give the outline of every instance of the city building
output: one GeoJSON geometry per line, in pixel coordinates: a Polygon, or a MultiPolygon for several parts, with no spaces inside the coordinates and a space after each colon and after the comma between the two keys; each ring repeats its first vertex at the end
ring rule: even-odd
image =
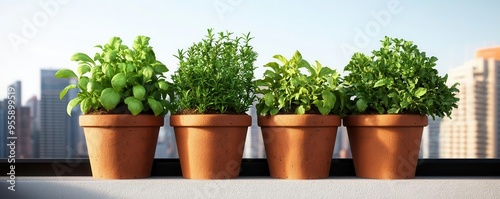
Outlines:
{"type": "Polygon", "coordinates": [[[441,118],[437,117],[433,120],[432,117],[429,117],[429,121],[428,126],[424,127],[422,138],[421,146],[421,150],[419,156],[421,158],[439,158],[439,140],[440,132],[441,118]]]}
{"type": "MultiPolygon", "coordinates": [[[[5,158],[9,155],[6,154],[8,153],[6,149],[7,133],[7,122],[0,122],[0,158],[5,158]]],[[[5,99],[0,101],[0,121],[7,121],[7,99],[5,99]]]]}
{"type": "Polygon", "coordinates": [[[30,122],[29,117],[30,107],[22,107],[22,85],[21,81],[17,81],[12,84],[8,87],[14,89],[14,99],[15,113],[16,111],[15,118],[15,133],[14,137],[17,137],[16,142],[16,158],[32,158],[31,139],[30,130],[31,132],[30,126],[30,122]]]}
{"type": "Polygon", "coordinates": [[[458,96],[460,100],[458,104],[458,108],[454,110],[451,116],[454,119],[443,118],[440,131],[440,158],[497,158],[500,154],[499,148],[500,138],[499,131],[500,113],[498,108],[500,100],[500,47],[492,47],[481,49],[476,51],[475,58],[467,62],[463,66],[452,69],[449,73],[448,83],[452,84],[456,82],[460,83],[458,96]]]}
{"type": "Polygon", "coordinates": [[[22,85],[21,81],[17,81],[7,87],[12,87],[14,89],[14,93],[15,99],[14,99],[16,107],[17,108],[22,106],[22,85]]]}
{"type": "Polygon", "coordinates": [[[16,107],[17,112],[16,115],[16,138],[17,136],[16,143],[16,158],[22,159],[25,158],[33,158],[32,153],[32,144],[30,114],[30,108],[28,107],[16,107]]]}
{"type": "Polygon", "coordinates": [[[70,119],[66,112],[66,108],[69,101],[68,95],[61,100],[59,96],[60,91],[70,84],[69,79],[59,78],[55,78],[54,76],[57,70],[45,69],[41,69],[41,92],[40,115],[40,133],[38,137],[40,158],[66,158],[72,153],[70,145],[71,136],[70,135],[70,119]]]}
{"type": "Polygon", "coordinates": [[[169,115],[166,115],[164,119],[164,126],[160,127],[160,130],[157,145],[156,147],[155,158],[178,158],[178,156],[176,142],[174,134],[173,127],[170,126],[169,119],[169,115]]]}
{"type": "Polygon", "coordinates": [[[165,118],[164,126],[160,128],[162,129],[161,130],[164,134],[164,139],[166,150],[166,157],[171,158],[178,158],[178,152],[175,137],[174,130],[172,126],[170,126],[170,112],[165,118]]]}
{"type": "Polygon", "coordinates": [[[39,145],[38,138],[40,131],[40,108],[39,101],[36,96],[32,96],[31,98],[27,100],[25,106],[30,108],[30,112],[29,116],[30,126],[31,145],[32,151],[32,158],[39,158],[39,145]]]}

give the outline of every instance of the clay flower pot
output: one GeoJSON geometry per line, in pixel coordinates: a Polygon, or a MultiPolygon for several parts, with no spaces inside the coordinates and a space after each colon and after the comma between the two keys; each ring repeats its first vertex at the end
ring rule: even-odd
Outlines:
{"type": "Polygon", "coordinates": [[[406,115],[400,114],[398,115],[360,115],[346,116],[343,121],[344,125],[347,129],[354,164],[355,168],[356,176],[365,178],[388,179],[409,179],[414,178],[418,159],[423,128],[428,124],[428,117],[421,115],[406,115]]]}
{"type": "Polygon", "coordinates": [[[135,116],[126,114],[111,115],[81,115],[79,119],[79,123],[84,129],[93,178],[106,179],[122,179],[145,178],[150,176],[160,127],[164,125],[164,117],[158,117],[151,115],[139,115],[135,116]]]}
{"type": "Polygon", "coordinates": [[[338,126],[340,126],[341,120],[339,116],[333,115],[276,115],[272,116],[259,116],[258,123],[262,130],[263,137],[270,174],[272,178],[291,179],[312,179],[327,178],[329,174],[334,147],[338,126]]]}
{"type": "Polygon", "coordinates": [[[174,127],[175,136],[178,149],[180,163],[183,177],[191,179],[214,179],[237,178],[239,175],[245,141],[248,128],[251,124],[251,116],[247,115],[208,114],[200,114],[198,115],[172,115],[170,118],[170,125],[174,127]]]}

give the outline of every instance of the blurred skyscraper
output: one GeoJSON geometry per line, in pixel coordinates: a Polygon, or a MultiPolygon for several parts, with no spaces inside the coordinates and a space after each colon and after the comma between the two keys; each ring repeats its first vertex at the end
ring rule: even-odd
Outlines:
{"type": "Polygon", "coordinates": [[[157,146],[156,150],[155,157],[160,158],[178,158],[178,156],[176,142],[174,134],[173,127],[171,127],[169,122],[170,116],[169,118],[169,114],[165,116],[164,121],[164,125],[160,129],[157,146]]]}
{"type": "Polygon", "coordinates": [[[462,66],[454,69],[449,72],[448,84],[452,84],[456,82],[460,83],[458,96],[460,99],[457,109],[453,110],[452,116],[453,120],[447,118],[443,118],[441,126],[440,137],[440,158],[494,158],[499,157],[500,151],[499,143],[500,143],[499,127],[500,117],[499,107],[500,103],[500,47],[483,48],[475,52],[475,58],[467,62],[462,66]]]}
{"type": "Polygon", "coordinates": [[[8,136],[7,133],[7,109],[8,111],[7,104],[7,99],[5,99],[0,101],[0,146],[0,158],[5,158],[9,155],[6,154],[8,153],[7,150],[6,141],[8,136]]]}
{"type": "Polygon", "coordinates": [[[31,139],[32,157],[35,158],[39,158],[39,146],[38,137],[40,133],[40,105],[39,101],[36,96],[32,96],[26,103],[26,106],[30,108],[30,118],[29,118],[31,130],[30,133],[31,139]]]}
{"type": "Polygon", "coordinates": [[[71,153],[71,149],[69,146],[71,137],[69,136],[71,128],[70,123],[70,119],[66,112],[66,108],[69,101],[68,95],[61,100],[59,98],[60,91],[70,84],[69,79],[63,79],[55,78],[54,76],[57,70],[43,69],[41,71],[41,97],[40,118],[41,124],[40,133],[38,137],[39,141],[39,148],[40,158],[67,158],[71,153]]]}
{"type": "Polygon", "coordinates": [[[14,88],[15,92],[14,97],[15,105],[14,103],[15,109],[15,133],[14,137],[17,137],[16,142],[16,158],[32,158],[31,139],[31,135],[29,115],[30,109],[29,107],[22,107],[22,84],[19,80],[8,86],[14,88]]]}
{"type": "Polygon", "coordinates": [[[418,155],[422,158],[439,158],[439,144],[440,132],[441,118],[437,117],[436,117],[434,121],[431,116],[429,119],[428,126],[424,127],[422,138],[420,155],[418,155]]]}

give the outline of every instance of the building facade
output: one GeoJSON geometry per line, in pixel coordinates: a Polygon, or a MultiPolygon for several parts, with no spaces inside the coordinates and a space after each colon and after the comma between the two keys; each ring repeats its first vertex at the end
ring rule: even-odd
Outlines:
{"type": "Polygon", "coordinates": [[[419,157],[424,158],[430,158],[432,159],[439,158],[439,154],[440,148],[439,150],[440,134],[440,128],[442,119],[438,117],[436,117],[433,121],[432,117],[428,117],[428,121],[429,119],[428,126],[424,127],[423,133],[422,136],[421,149],[419,157]]]}
{"type": "Polygon", "coordinates": [[[30,124],[30,132],[31,140],[32,156],[34,158],[39,158],[39,146],[38,137],[40,133],[40,105],[39,101],[36,96],[34,96],[27,100],[25,106],[30,108],[29,118],[30,124]]]}
{"type": "Polygon", "coordinates": [[[59,93],[70,83],[69,79],[63,79],[55,78],[54,76],[57,70],[51,70],[41,69],[41,87],[40,120],[40,133],[38,137],[39,145],[39,152],[40,158],[67,158],[71,151],[69,146],[70,142],[69,143],[70,138],[69,133],[71,128],[70,123],[70,119],[66,112],[66,108],[69,101],[67,95],[63,99],[59,99],[59,93]]]}
{"type": "Polygon", "coordinates": [[[481,49],[477,51],[474,59],[467,62],[464,65],[449,72],[449,77],[448,82],[451,84],[455,82],[460,83],[458,96],[460,99],[457,109],[453,110],[452,117],[454,119],[443,118],[440,131],[440,158],[495,158],[499,157],[500,151],[499,143],[500,143],[499,129],[500,115],[498,108],[500,100],[500,47],[493,47],[481,49]]]}

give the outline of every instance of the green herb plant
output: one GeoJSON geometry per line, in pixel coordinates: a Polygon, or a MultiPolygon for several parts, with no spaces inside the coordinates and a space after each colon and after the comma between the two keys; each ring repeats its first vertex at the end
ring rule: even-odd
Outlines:
{"type": "Polygon", "coordinates": [[[166,79],[163,73],[167,72],[168,68],[161,62],[157,60],[154,52],[149,43],[150,38],[142,35],[135,37],[132,48],[122,44],[122,39],[118,37],[112,37],[107,44],[94,46],[102,50],[96,53],[93,59],[85,53],[78,52],[70,58],[79,64],[76,73],[69,69],[60,69],[54,76],[58,78],[76,78],[78,83],[69,85],[60,92],[60,98],[62,99],[70,89],[80,89],[77,97],[68,102],[67,111],[69,115],[74,107],[80,104],[81,111],[85,114],[127,114],[137,115],[142,113],[147,114],[151,114],[164,116],[168,113],[170,105],[167,97],[173,95],[171,85],[166,79]]]}
{"type": "Polygon", "coordinates": [[[271,68],[264,72],[264,78],[256,81],[257,86],[256,92],[260,97],[256,108],[259,115],[294,114],[320,114],[324,115],[333,114],[341,114],[343,109],[345,98],[341,87],[339,87],[340,81],[340,75],[336,71],[327,67],[323,67],[317,60],[315,66],[311,66],[302,56],[297,50],[289,61],[280,54],[272,56],[282,64],[275,62],[266,63],[265,67],[271,68]],[[302,73],[305,69],[308,73],[302,73]]]}
{"type": "Polygon", "coordinates": [[[434,68],[438,59],[434,56],[428,57],[425,52],[421,52],[413,42],[402,39],[386,37],[382,42],[382,47],[378,50],[372,51],[372,56],[368,56],[361,53],[355,53],[352,57],[349,63],[343,70],[350,73],[344,77],[344,84],[347,96],[351,100],[347,105],[349,114],[419,114],[423,115],[443,117],[445,116],[450,117],[452,109],[457,107],[457,103],[459,100],[456,96],[458,83],[453,84],[450,88],[446,83],[448,76],[439,76],[438,71],[434,68]]]}
{"type": "Polygon", "coordinates": [[[202,41],[195,43],[186,50],[179,49],[178,54],[174,56],[179,60],[179,68],[172,76],[173,85],[174,85],[175,100],[172,100],[176,114],[244,114],[256,98],[254,92],[255,86],[253,82],[254,76],[254,65],[257,55],[250,43],[253,38],[248,34],[241,36],[233,36],[234,33],[226,31],[214,34],[212,29],[208,29],[208,33],[202,41]]]}

